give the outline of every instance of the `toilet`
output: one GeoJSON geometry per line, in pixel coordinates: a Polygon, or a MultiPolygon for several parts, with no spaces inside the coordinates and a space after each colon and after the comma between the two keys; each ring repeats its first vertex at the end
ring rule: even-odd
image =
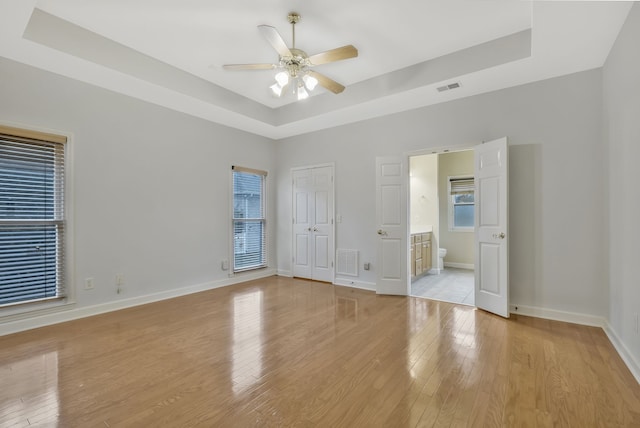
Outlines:
{"type": "Polygon", "coordinates": [[[438,251],[438,258],[439,256],[438,263],[438,270],[440,271],[444,269],[444,257],[445,257],[447,253],[447,249],[445,248],[439,248],[438,251]]]}

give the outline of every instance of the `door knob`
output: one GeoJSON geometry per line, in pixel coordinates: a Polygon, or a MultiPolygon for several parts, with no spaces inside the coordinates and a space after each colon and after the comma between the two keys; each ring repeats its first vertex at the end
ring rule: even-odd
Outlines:
{"type": "Polygon", "coordinates": [[[318,231],[318,228],[314,226],[313,231],[316,232],[318,231]]]}
{"type": "Polygon", "coordinates": [[[387,232],[381,229],[380,229],[376,232],[380,235],[387,235],[387,232]]]}
{"type": "Polygon", "coordinates": [[[309,227],[308,229],[307,227],[307,231],[311,232],[309,231],[313,230],[309,227]]]}
{"type": "Polygon", "coordinates": [[[504,234],[506,233],[502,232],[499,234],[493,234],[492,237],[496,239],[504,239],[506,235],[504,234]]]}

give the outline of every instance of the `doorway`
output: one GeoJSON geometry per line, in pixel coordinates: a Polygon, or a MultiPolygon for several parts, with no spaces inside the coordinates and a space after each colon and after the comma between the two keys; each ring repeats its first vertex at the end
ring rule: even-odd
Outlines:
{"type": "Polygon", "coordinates": [[[461,150],[411,156],[409,160],[409,220],[410,242],[409,270],[411,274],[411,296],[421,297],[461,304],[475,305],[474,274],[475,247],[474,242],[474,157],[473,150],[461,150]]]}

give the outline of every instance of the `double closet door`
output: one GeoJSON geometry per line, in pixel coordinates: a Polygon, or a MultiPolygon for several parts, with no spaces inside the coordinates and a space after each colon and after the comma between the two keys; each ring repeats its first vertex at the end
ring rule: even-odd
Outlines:
{"type": "Polygon", "coordinates": [[[321,166],[292,170],[293,186],[293,276],[321,281],[333,282],[334,276],[334,197],[333,166],[321,166]]]}

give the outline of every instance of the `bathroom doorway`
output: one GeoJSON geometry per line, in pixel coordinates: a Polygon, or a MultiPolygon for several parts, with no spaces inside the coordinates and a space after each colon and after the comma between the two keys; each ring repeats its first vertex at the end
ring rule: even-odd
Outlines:
{"type": "Polygon", "coordinates": [[[421,297],[461,304],[474,305],[474,177],[473,150],[459,150],[411,156],[409,160],[410,182],[409,186],[410,238],[409,270],[411,274],[411,296],[421,297]]]}

